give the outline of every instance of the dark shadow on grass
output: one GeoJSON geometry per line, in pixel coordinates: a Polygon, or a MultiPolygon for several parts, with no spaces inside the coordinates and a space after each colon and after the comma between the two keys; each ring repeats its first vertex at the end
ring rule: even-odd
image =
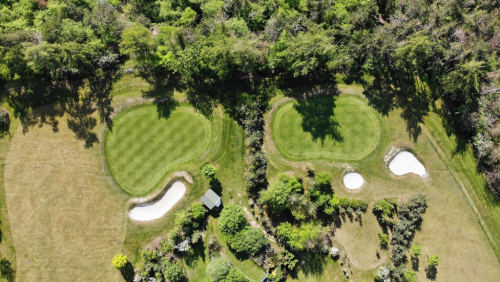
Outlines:
{"type": "Polygon", "coordinates": [[[334,111],[336,96],[331,95],[320,97],[313,99],[309,99],[309,98],[297,100],[293,108],[302,116],[302,127],[304,131],[310,133],[313,141],[320,140],[323,145],[325,139],[329,138],[337,142],[343,142],[344,140],[339,130],[340,125],[336,119],[334,111]]]}
{"type": "Polygon", "coordinates": [[[5,258],[2,258],[0,261],[0,273],[1,277],[5,279],[10,282],[16,281],[15,280],[16,273],[15,271],[12,267],[12,265],[10,261],[5,258]]]}
{"type": "Polygon", "coordinates": [[[196,244],[192,245],[191,249],[183,255],[183,258],[187,266],[193,268],[197,267],[198,263],[200,259],[204,262],[205,262],[205,251],[204,246],[201,242],[196,244]]]}
{"type": "Polygon", "coordinates": [[[127,262],[126,266],[121,270],[120,271],[123,278],[126,282],[133,282],[135,274],[134,269],[131,263],[129,262],[127,262]]]}
{"type": "Polygon", "coordinates": [[[413,271],[419,271],[419,258],[415,256],[412,256],[411,258],[411,262],[413,271]]]}
{"type": "Polygon", "coordinates": [[[437,272],[437,268],[434,266],[429,266],[426,270],[426,275],[427,279],[432,280],[436,280],[438,271],[437,272]]]}
{"type": "Polygon", "coordinates": [[[323,273],[327,263],[325,256],[322,255],[318,253],[305,252],[300,256],[299,263],[299,269],[303,272],[305,276],[315,276],[320,275],[323,273]]]}
{"type": "Polygon", "coordinates": [[[92,131],[97,124],[97,120],[91,115],[97,110],[90,101],[86,101],[81,103],[79,102],[70,103],[68,106],[67,113],[70,115],[67,119],[68,128],[72,130],[75,134],[76,139],[85,141],[85,147],[88,148],[92,147],[94,143],[98,141],[97,135],[92,131]]]}

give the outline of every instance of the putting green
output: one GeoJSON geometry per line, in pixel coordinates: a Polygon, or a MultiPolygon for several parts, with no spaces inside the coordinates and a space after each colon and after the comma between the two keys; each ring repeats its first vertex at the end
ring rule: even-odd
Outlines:
{"type": "Polygon", "coordinates": [[[195,112],[193,108],[185,105],[180,105],[172,112],[168,118],[159,118],[157,110],[157,106],[149,104],[131,108],[119,113],[113,120],[113,131],[108,130],[105,144],[106,156],[109,168],[117,183],[130,194],[139,195],[146,193],[161,184],[167,172],[171,172],[174,168],[195,158],[200,158],[208,149],[212,135],[212,122],[208,120],[202,115],[195,112]]]}
{"type": "Polygon", "coordinates": [[[345,161],[362,159],[369,155],[376,147],[380,139],[380,123],[374,110],[368,106],[366,101],[359,96],[346,94],[342,94],[338,97],[330,96],[288,102],[282,105],[275,111],[272,121],[272,136],[277,148],[285,158],[293,160],[310,160],[314,159],[341,160],[345,161]]]}

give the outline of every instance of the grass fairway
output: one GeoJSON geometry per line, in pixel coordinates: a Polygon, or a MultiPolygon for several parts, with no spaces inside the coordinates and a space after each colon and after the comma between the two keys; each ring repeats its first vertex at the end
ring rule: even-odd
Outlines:
{"type": "MultiPolygon", "coordinates": [[[[114,256],[122,251],[122,246],[125,236],[127,219],[124,205],[126,198],[123,192],[110,186],[106,178],[103,174],[98,146],[85,149],[83,141],[75,139],[75,133],[69,129],[65,116],[58,118],[59,122],[56,133],[52,126],[33,126],[23,135],[23,127],[11,128],[13,135],[5,161],[4,176],[4,185],[11,231],[16,253],[17,281],[120,281],[123,277],[112,266],[111,261],[114,256]]],[[[37,109],[37,113],[51,115],[52,107],[37,109]]]]}
{"type": "Polygon", "coordinates": [[[359,160],[368,156],[376,147],[380,138],[380,123],[373,109],[368,106],[366,101],[355,95],[342,94],[337,98],[329,96],[285,103],[278,108],[274,114],[272,122],[272,135],[277,148],[285,158],[292,160],[311,160],[315,159],[336,160],[359,160]]]}
{"type": "Polygon", "coordinates": [[[113,130],[107,132],[105,145],[106,155],[110,170],[115,179],[124,190],[133,195],[142,195],[159,186],[166,174],[178,165],[203,156],[209,146],[212,139],[212,123],[200,114],[195,112],[192,107],[182,106],[177,107],[167,118],[159,117],[156,105],[149,104],[130,108],[121,112],[113,119],[114,123],[113,130]]]}

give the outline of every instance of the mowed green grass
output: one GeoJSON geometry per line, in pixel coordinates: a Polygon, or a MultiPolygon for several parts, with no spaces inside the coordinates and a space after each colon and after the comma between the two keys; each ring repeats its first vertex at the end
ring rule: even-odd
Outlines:
{"type": "Polygon", "coordinates": [[[331,96],[288,102],[280,106],[274,114],[272,122],[272,136],[277,148],[285,158],[292,160],[310,160],[315,159],[338,160],[360,160],[369,155],[376,147],[380,139],[380,122],[373,109],[368,106],[366,101],[356,95],[342,94],[338,97],[331,96]]]}
{"type": "Polygon", "coordinates": [[[111,172],[119,185],[130,194],[137,195],[145,194],[160,185],[166,173],[178,165],[203,156],[209,146],[212,135],[212,123],[202,115],[195,112],[193,108],[183,105],[179,106],[166,118],[158,116],[156,105],[149,104],[130,108],[119,114],[113,119],[114,123],[112,131],[108,130],[105,146],[107,160],[111,172]]]}

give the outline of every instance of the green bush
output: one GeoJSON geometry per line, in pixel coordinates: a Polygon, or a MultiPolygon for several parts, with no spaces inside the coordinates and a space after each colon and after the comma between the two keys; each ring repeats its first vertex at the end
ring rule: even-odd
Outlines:
{"type": "Polygon", "coordinates": [[[318,173],[316,177],[317,184],[318,188],[323,189],[321,190],[330,189],[331,187],[331,180],[332,178],[330,174],[326,172],[322,173],[318,173]]]}
{"type": "Polygon", "coordinates": [[[181,280],[183,275],[182,268],[177,263],[168,261],[164,261],[162,264],[163,272],[163,276],[168,280],[172,282],[176,282],[181,280]]]}
{"type": "Polygon", "coordinates": [[[245,213],[242,207],[232,203],[230,203],[225,206],[220,215],[220,219],[219,220],[218,225],[221,231],[225,235],[230,235],[235,234],[242,230],[246,226],[248,225],[247,221],[245,217],[245,213]]]}
{"type": "Polygon", "coordinates": [[[113,258],[112,263],[115,268],[115,269],[120,270],[125,269],[123,268],[127,265],[128,261],[126,256],[122,254],[118,254],[113,258]]]}
{"type": "Polygon", "coordinates": [[[387,247],[387,246],[389,242],[389,237],[388,235],[383,233],[379,233],[378,235],[380,240],[380,244],[385,247],[387,247]]]}
{"type": "Polygon", "coordinates": [[[367,210],[369,205],[368,202],[361,200],[358,201],[359,207],[359,209],[363,211],[364,212],[368,211],[367,210]]]}
{"type": "Polygon", "coordinates": [[[352,199],[350,203],[350,207],[355,210],[359,208],[359,204],[357,200],[353,199],[352,199]]]}
{"type": "Polygon", "coordinates": [[[411,271],[407,270],[409,271],[405,271],[404,276],[404,281],[407,282],[414,282],[416,278],[416,276],[415,272],[411,271]]]}
{"type": "Polygon", "coordinates": [[[419,257],[417,256],[421,255],[421,247],[418,245],[412,245],[411,247],[412,253],[414,257],[419,257]]]}
{"type": "Polygon", "coordinates": [[[214,167],[210,165],[205,165],[201,170],[202,174],[208,179],[211,179],[215,177],[216,171],[214,167]]]}
{"type": "Polygon", "coordinates": [[[203,204],[199,203],[195,203],[191,205],[191,210],[193,219],[198,222],[200,222],[205,218],[206,210],[203,204]]]}
{"type": "Polygon", "coordinates": [[[436,255],[432,255],[428,257],[427,262],[428,266],[433,267],[437,266],[439,264],[440,260],[438,256],[436,255]]]}
{"type": "Polygon", "coordinates": [[[229,243],[231,248],[238,252],[243,252],[249,254],[254,255],[268,243],[263,232],[260,228],[246,227],[245,229],[237,234],[230,236],[229,243]]]}

